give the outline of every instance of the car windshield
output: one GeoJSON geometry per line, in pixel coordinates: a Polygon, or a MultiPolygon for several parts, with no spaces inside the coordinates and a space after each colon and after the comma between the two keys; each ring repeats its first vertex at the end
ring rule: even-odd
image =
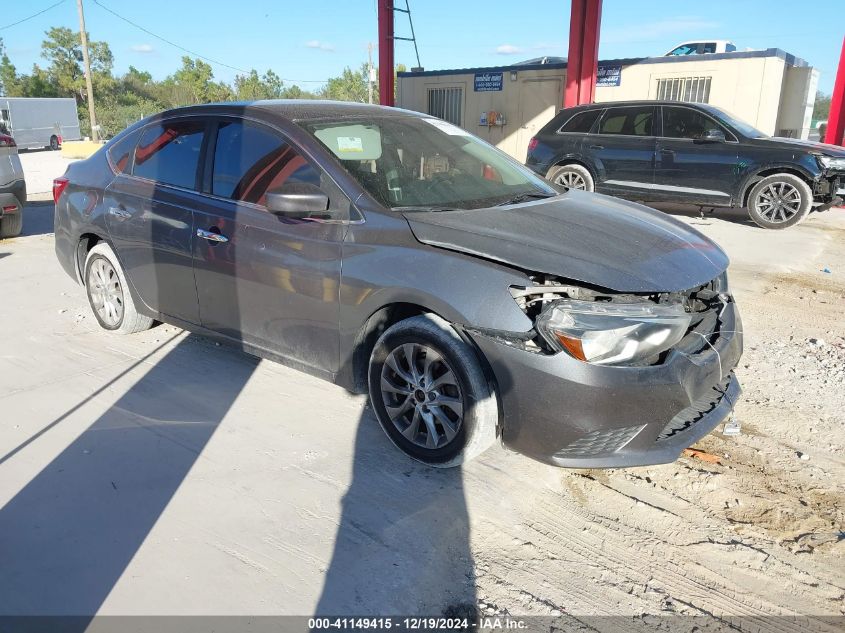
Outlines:
{"type": "Polygon", "coordinates": [[[709,109],[726,124],[732,127],[743,135],[749,138],[767,138],[768,135],[733,115],[720,108],[710,106],[709,109]]]}
{"type": "Polygon", "coordinates": [[[328,148],[369,194],[386,207],[407,210],[469,209],[486,207],[537,198],[558,195],[558,190],[504,153],[458,127],[436,118],[381,116],[332,121],[302,122],[302,126],[328,148]]]}

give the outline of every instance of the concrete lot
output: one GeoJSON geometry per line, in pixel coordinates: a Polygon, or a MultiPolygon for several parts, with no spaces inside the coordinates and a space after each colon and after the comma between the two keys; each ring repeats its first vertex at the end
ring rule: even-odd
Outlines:
{"type": "MultiPolygon", "coordinates": [[[[724,616],[810,615],[813,630],[836,630],[816,616],[844,614],[845,366],[845,213],[839,210],[816,216],[794,229],[772,233],[754,227],[738,213],[720,212],[704,219],[680,210],[680,217],[720,242],[732,257],[732,281],[743,315],[748,349],[738,372],[746,393],[736,411],[745,431],[737,438],[711,434],[697,446],[721,458],[718,465],[687,457],[662,467],[607,471],[566,471],[545,466],[495,447],[462,470],[430,470],[401,456],[382,433],[363,399],[326,383],[166,325],[126,338],[98,330],[81,289],[60,270],[53,254],[52,201],[29,203],[22,237],[0,243],[0,614],[440,614],[448,606],[478,602],[483,612],[561,616],[669,614],[724,616]]],[[[30,191],[45,190],[66,162],[56,153],[38,152],[23,155],[30,191]]],[[[591,623],[598,630],[646,630],[641,620],[591,623]]],[[[794,630],[788,621],[771,620],[769,630],[794,630]]],[[[701,622],[673,621],[672,630],[701,626],[701,622]]]]}

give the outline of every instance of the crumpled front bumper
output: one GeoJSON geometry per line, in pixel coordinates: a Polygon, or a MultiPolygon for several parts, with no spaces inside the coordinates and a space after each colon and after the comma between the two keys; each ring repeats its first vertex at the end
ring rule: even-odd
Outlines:
{"type": "Polygon", "coordinates": [[[720,318],[720,333],[711,346],[689,355],[673,350],[661,365],[642,367],[620,367],[593,365],[579,361],[563,353],[548,355],[533,353],[479,333],[468,332],[480,351],[488,361],[496,380],[503,410],[502,440],[506,447],[548,464],[565,467],[598,468],[639,466],[672,462],[686,448],[711,431],[729,414],[742,390],[732,371],[742,354],[742,325],[735,302],[726,303],[720,318]]]}

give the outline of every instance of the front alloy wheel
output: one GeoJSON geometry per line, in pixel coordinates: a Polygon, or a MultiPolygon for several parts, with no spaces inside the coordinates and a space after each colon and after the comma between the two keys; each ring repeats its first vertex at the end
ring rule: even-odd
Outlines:
{"type": "Polygon", "coordinates": [[[764,228],[773,229],[783,229],[794,225],[802,221],[810,211],[813,200],[813,195],[809,185],[804,180],[792,174],[783,173],[765,177],[755,184],[750,192],[748,199],[748,207],[749,215],[755,223],[764,228]]]}
{"type": "Polygon", "coordinates": [[[384,405],[394,427],[407,439],[415,445],[427,449],[436,449],[444,447],[456,437],[463,423],[463,397],[455,373],[443,357],[430,347],[417,343],[405,343],[392,350],[384,363],[381,374],[381,394],[384,405]]]}
{"type": "Polygon", "coordinates": [[[383,332],[373,347],[368,367],[368,384],[370,403],[381,427],[393,443],[410,457],[431,466],[448,467],[460,465],[487,449],[496,438],[498,418],[498,403],[475,349],[468,344],[448,322],[433,314],[425,314],[399,321],[383,332]]]}

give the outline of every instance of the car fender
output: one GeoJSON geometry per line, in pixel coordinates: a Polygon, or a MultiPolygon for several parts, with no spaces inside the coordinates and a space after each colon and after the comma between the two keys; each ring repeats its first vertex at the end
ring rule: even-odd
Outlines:
{"type": "Polygon", "coordinates": [[[819,179],[819,172],[814,173],[798,162],[775,161],[765,163],[756,165],[739,179],[739,185],[734,197],[735,206],[744,206],[746,196],[755,183],[762,178],[761,173],[769,171],[781,169],[786,172],[790,172],[797,173],[811,183],[819,179]]]}

